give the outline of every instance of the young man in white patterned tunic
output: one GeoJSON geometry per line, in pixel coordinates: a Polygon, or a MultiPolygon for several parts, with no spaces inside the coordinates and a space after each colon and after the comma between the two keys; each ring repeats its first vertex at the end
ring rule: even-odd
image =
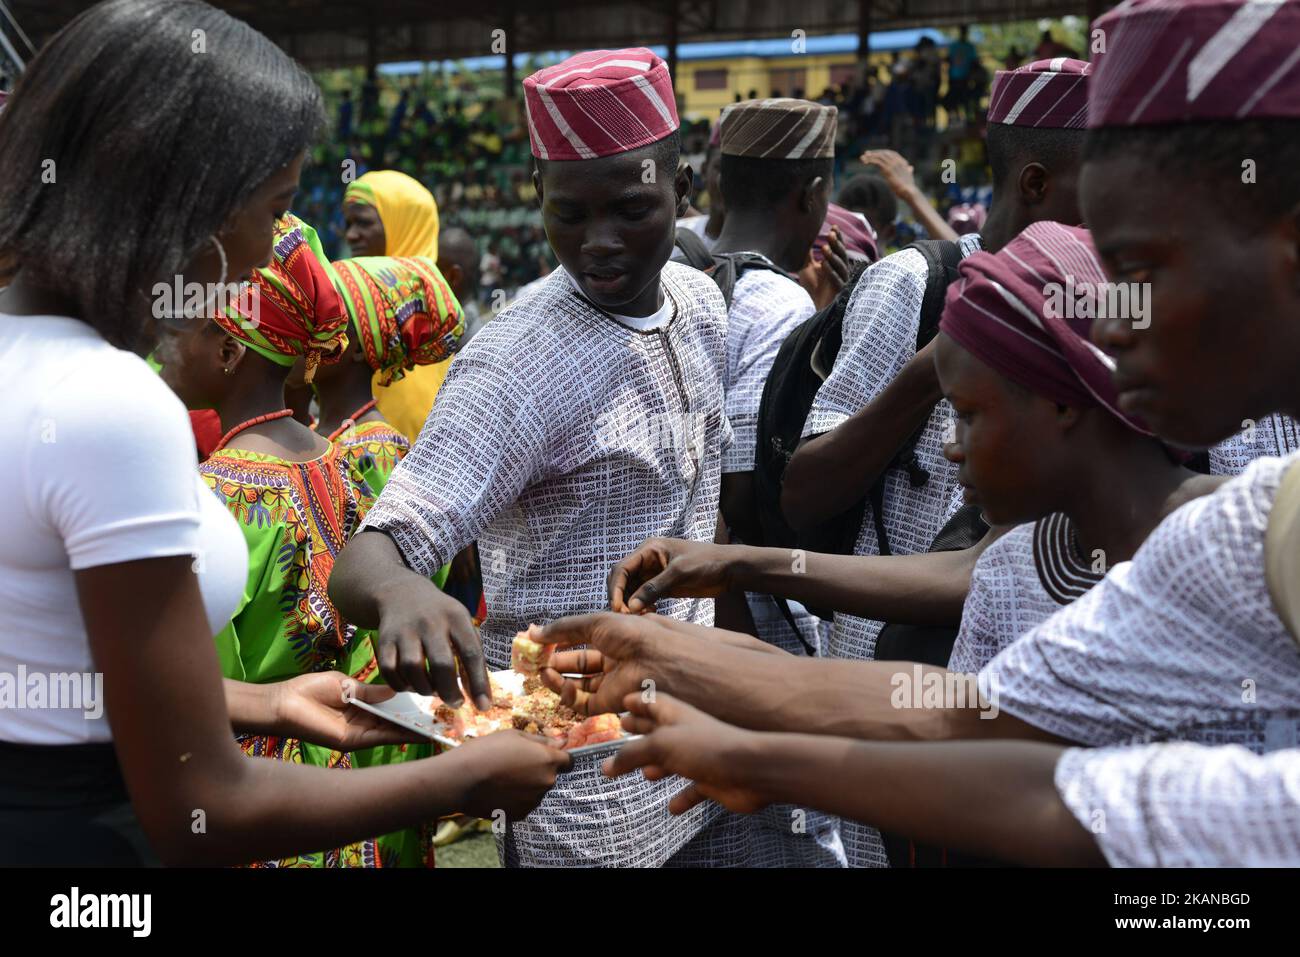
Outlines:
{"type": "MultiPolygon", "coordinates": [[[[790,524],[802,529],[841,513],[861,497],[907,438],[924,424],[916,449],[918,464],[930,475],[924,486],[913,487],[905,470],[892,469],[886,477],[883,518],[892,554],[926,552],[943,523],[961,503],[953,466],[943,458],[942,447],[952,416],[939,391],[930,350],[915,351],[928,270],[922,254],[906,249],[874,264],[858,282],[844,318],[842,346],[831,373],[819,391],[804,426],[804,441],[791,460],[784,482],[782,504],[790,524]]],[[[1034,63],[1017,70],[998,72],[992,91],[989,119],[989,149],[995,180],[994,204],[983,234],[960,237],[963,257],[983,247],[994,252],[1033,221],[1050,220],[1073,224],[1079,221],[1074,185],[1086,116],[1086,85],[1091,66],[1081,61],[1062,59],[1034,63]]],[[[837,615],[829,651],[835,656],[869,660],[881,622],[837,615]]],[[[865,516],[853,553],[880,554],[874,522],[865,516]]]]}
{"type": "MultiPolygon", "coordinates": [[[[791,459],[783,484],[782,505],[790,525],[800,530],[832,518],[861,499],[904,442],[923,425],[915,450],[917,462],[930,476],[922,486],[914,487],[906,470],[894,468],[886,474],[882,517],[891,554],[908,555],[927,551],[938,532],[961,503],[955,468],[941,452],[951,424],[951,407],[941,396],[935,376],[932,349],[915,350],[929,268],[922,254],[904,249],[871,266],[858,282],[843,319],[843,343],[831,373],[820,388],[803,428],[804,441],[791,459]]],[[[994,252],[1030,223],[1046,219],[1075,225],[1081,221],[1075,194],[1075,180],[1083,143],[1089,63],[1061,58],[997,73],[990,97],[988,149],[994,176],[994,203],[983,233],[959,238],[963,258],[984,247],[994,252]]],[[[830,632],[828,652],[833,657],[871,660],[882,622],[837,613],[830,632]]],[[[885,866],[884,850],[875,836],[846,834],[851,864],[885,866]]],[[[869,504],[852,551],[859,556],[882,553],[869,504]]]]}
{"type": "MultiPolygon", "coordinates": [[[[728,315],[726,409],[735,440],[722,459],[721,510],[733,541],[761,542],[753,488],[759,407],[767,377],[784,340],[816,311],[812,298],[794,277],[805,264],[825,218],[832,187],[837,110],[804,100],[777,98],[741,102],[724,109],[720,123],[720,179],[727,215],[713,250],[714,254],[758,254],[770,268],[752,265],[736,278],[728,315]]],[[[755,823],[748,863],[753,866],[845,866],[836,820],[801,809],[779,806],[768,809],[755,823]]],[[[797,635],[770,595],[751,593],[746,598],[759,637],[793,654],[807,654],[805,644],[816,651],[819,641],[819,620],[797,604],[791,608],[797,635]]]]}
{"type": "MultiPolygon", "coordinates": [[[[1295,748],[1300,712],[1300,648],[1287,598],[1298,585],[1266,578],[1266,535],[1283,480],[1293,481],[1294,455],[1258,459],[1226,486],[1179,509],[1153,532],[1131,560],[1112,568],[1103,582],[1001,653],[980,675],[987,692],[996,684],[1001,714],[991,721],[945,710],[910,729],[929,738],[1005,735],[1062,738],[1094,746],[1139,743],[1153,738],[1240,745],[1257,753],[1284,749],[1264,760],[1233,749],[1156,746],[1055,754],[1040,749],[1079,822],[1104,812],[1108,830],[1099,838],[1110,860],[1297,863],[1295,748]]],[[[1300,230],[1300,101],[1295,95],[1300,43],[1300,5],[1218,0],[1125,4],[1098,20],[1110,43],[1098,67],[1090,110],[1094,126],[1080,190],[1094,238],[1112,281],[1150,282],[1152,322],[1139,328],[1117,316],[1098,322],[1093,338],[1113,356],[1120,407],[1174,440],[1205,446],[1272,412],[1299,413],[1300,287],[1295,253],[1300,230]],[[1242,178],[1242,156],[1249,157],[1266,189],[1242,178]]],[[[742,650],[708,656],[739,696],[755,693],[742,650]]],[[[874,738],[892,734],[887,713],[860,706],[861,720],[836,732],[874,738]]],[[[966,755],[988,763],[998,748],[944,747],[928,752],[949,770],[966,755]]],[[[672,666],[685,674],[704,667],[672,643],[655,652],[682,659],[672,666]]],[[[797,701],[800,684],[787,667],[780,676],[785,697],[797,701]]],[[[664,689],[690,686],[651,661],[664,689]]],[[[858,666],[854,701],[863,701],[869,666],[858,666]]],[[[680,771],[683,763],[650,753],[657,766],[680,771]]],[[[800,716],[772,714],[766,720],[790,725],[800,716]]],[[[822,694],[818,709],[834,709],[836,695],[822,694]]],[[[970,805],[960,816],[976,817],[988,806],[970,805]]],[[[631,662],[632,646],[625,641],[616,654],[631,662]]],[[[709,708],[726,712],[735,703],[714,700],[709,708]]],[[[830,663],[808,662],[799,671],[811,672],[830,663]]]]}
{"type": "MultiPolygon", "coordinates": [[[[390,684],[460,701],[451,654],[459,656],[471,693],[482,707],[484,659],[492,670],[509,667],[511,638],[530,623],[606,606],[605,573],[614,561],[655,531],[709,540],[717,527],[720,460],[730,434],[723,407],[727,323],[722,297],[713,281],[692,268],[666,262],[672,249],[675,207],[689,185],[686,172],[677,175],[677,119],[666,64],[645,48],[580,54],[526,79],[525,91],[543,222],[563,269],[493,320],[457,359],[418,441],[396,471],[335,573],[332,588],[356,618],[379,626],[378,660],[390,684]],[[475,538],[479,543],[488,616],[481,629],[481,653],[464,609],[418,579],[475,538]]],[[[528,819],[508,822],[505,862],[522,865],[664,865],[722,812],[716,807],[674,819],[664,809],[673,781],[608,781],[595,758],[579,759],[528,819]]],[[[689,622],[712,623],[712,600],[667,602],[663,612],[689,622]]]]}
{"type": "MultiPolygon", "coordinates": [[[[1297,411],[1295,355],[1299,310],[1294,254],[1300,176],[1296,171],[1300,109],[1295,72],[1300,6],[1206,0],[1184,5],[1160,0],[1109,13],[1111,45],[1099,64],[1082,192],[1098,246],[1114,281],[1150,282],[1150,324],[1139,327],[1112,316],[1097,322],[1093,338],[1114,357],[1122,405],[1172,440],[1200,446],[1239,431],[1242,421],[1297,411]],[[1250,157],[1268,190],[1243,180],[1241,157],[1250,157]],[[1167,163],[1172,156],[1195,157],[1175,171],[1167,163]]],[[[1262,540],[1281,479],[1296,458],[1259,458],[1215,493],[1180,508],[1153,533],[1131,562],[1117,566],[1097,588],[1004,651],[981,673],[981,681],[998,682],[1002,708],[1043,730],[1087,744],[1110,744],[1127,736],[1181,738],[1206,743],[1237,743],[1259,752],[1296,746],[1300,714],[1300,651],[1281,622],[1265,581],[1262,540]]]]}
{"type": "MultiPolygon", "coordinates": [[[[768,375],[784,340],[816,311],[812,298],[793,276],[803,267],[824,220],[832,186],[837,110],[809,101],[779,98],[740,102],[724,109],[720,123],[720,181],[729,214],[715,245],[714,255],[758,255],[763,265],[751,264],[736,278],[728,314],[727,415],[735,438],[723,461],[721,509],[733,540],[759,544],[762,534],[754,503],[753,481],[760,401],[768,375]]],[[[793,653],[805,653],[805,648],[769,599],[754,595],[749,602],[761,637],[793,653]]],[[[817,646],[817,619],[804,613],[798,623],[805,639],[817,646]]]]}

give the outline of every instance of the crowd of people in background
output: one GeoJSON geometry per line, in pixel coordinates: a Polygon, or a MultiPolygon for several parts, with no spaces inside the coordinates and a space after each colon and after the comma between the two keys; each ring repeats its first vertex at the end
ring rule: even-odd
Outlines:
{"type": "MultiPolygon", "coordinates": [[[[443,223],[464,228],[475,238],[481,257],[478,299],[486,305],[498,289],[509,299],[517,289],[551,272],[556,263],[544,236],[531,177],[526,126],[518,107],[459,75],[405,78],[380,74],[354,90],[348,86],[326,99],[334,116],[328,141],[315,148],[303,181],[303,211],[318,227],[325,250],[334,257],[346,251],[338,171],[348,168],[357,176],[371,169],[398,169],[423,183],[434,195],[443,223]]],[[[978,204],[987,208],[990,195],[984,146],[984,103],[988,96],[989,70],[966,26],[943,48],[927,35],[911,50],[893,52],[887,64],[864,64],[857,79],[826,87],[819,94],[799,88],[736,92],[735,101],[769,95],[811,100],[837,109],[836,174],[842,182],[862,168],[857,158],[867,149],[887,147],[929,171],[948,158],[956,164],[955,175],[946,181],[931,173],[921,184],[944,215],[951,207],[978,204]]],[[[693,170],[697,209],[710,202],[704,168],[710,133],[717,119],[704,117],[682,122],[682,154],[693,170]]],[[[876,227],[897,235],[897,249],[930,233],[906,216],[897,222],[870,219],[876,227]]],[[[1074,55],[1046,29],[1030,59],[1074,55]]],[[[1008,70],[1022,64],[1024,57],[1014,45],[1004,60],[1008,70]]]]}

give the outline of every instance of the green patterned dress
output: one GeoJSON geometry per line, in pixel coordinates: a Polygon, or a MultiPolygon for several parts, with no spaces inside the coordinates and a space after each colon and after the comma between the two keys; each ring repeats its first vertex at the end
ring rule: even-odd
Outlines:
{"type": "MultiPolygon", "coordinates": [[[[224,676],[254,683],[269,683],[308,673],[337,669],[355,675],[375,671],[369,634],[341,620],[327,596],[327,583],[337,554],[356,529],[374,498],[370,489],[354,471],[337,445],[318,459],[300,464],[245,449],[218,450],[199,467],[202,477],[239,523],[249,548],[249,578],[238,610],[216,641],[224,676]]],[[[433,866],[432,827],[427,825],[376,838],[255,866],[308,867],[433,866]]],[[[248,734],[238,736],[242,750],[249,755],[342,770],[429,756],[431,750],[425,745],[379,748],[350,754],[294,739],[248,734]]]]}

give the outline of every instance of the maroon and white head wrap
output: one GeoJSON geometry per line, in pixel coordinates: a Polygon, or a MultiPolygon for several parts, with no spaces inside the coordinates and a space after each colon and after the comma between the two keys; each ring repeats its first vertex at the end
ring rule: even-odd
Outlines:
{"type": "Polygon", "coordinates": [[[982,230],[987,217],[985,207],[979,203],[963,204],[955,205],[948,210],[947,223],[959,235],[978,233],[982,230]]]}
{"type": "Polygon", "coordinates": [[[829,203],[825,219],[814,244],[813,256],[817,261],[821,261],[820,245],[829,240],[831,228],[836,227],[851,261],[863,261],[871,264],[880,259],[875,230],[863,214],[854,212],[836,204],[829,203]]]}
{"type": "Polygon", "coordinates": [[[523,81],[532,154],[544,160],[582,160],[619,154],[646,146],[678,132],[679,124],[674,95],[666,63],[647,48],[634,48],[612,51],[602,50],[577,54],[556,65],[539,70],[523,81]]]}
{"type": "Polygon", "coordinates": [[[1032,127],[1083,129],[1087,125],[1089,76],[1092,72],[1092,64],[1086,61],[1063,57],[1036,61],[1013,70],[996,72],[991,89],[987,118],[990,123],[1032,127]]]}
{"type": "Polygon", "coordinates": [[[939,329],[1001,375],[1050,400],[1077,407],[1101,406],[1135,430],[1150,435],[1143,423],[1119,411],[1112,375],[1113,361],[1088,340],[1094,310],[1074,310],[1078,296],[1104,297],[1107,281],[1087,229],[1040,221],[1030,226],[997,253],[977,252],[960,261],[958,280],[949,288],[939,329]]]}
{"type": "Polygon", "coordinates": [[[1089,126],[1102,127],[1300,117],[1300,3],[1295,0],[1129,0],[1100,18],[1095,25],[1105,38],[1107,50],[1100,55],[1091,92],[1089,126]]]}

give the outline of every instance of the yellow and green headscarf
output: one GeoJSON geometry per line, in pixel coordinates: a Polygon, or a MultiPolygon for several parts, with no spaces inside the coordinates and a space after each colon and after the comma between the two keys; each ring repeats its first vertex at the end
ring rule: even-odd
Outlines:
{"type": "Polygon", "coordinates": [[[402,379],[413,367],[442,362],[454,353],[465,328],[462,309],[433,259],[425,257],[384,257],[346,259],[333,264],[335,284],[371,367],[377,371],[381,386],[402,379]]]}
{"type": "Polygon", "coordinates": [[[347,312],[335,285],[333,272],[314,229],[290,213],[276,222],[271,265],[257,270],[249,290],[232,305],[213,318],[224,330],[260,355],[280,365],[290,367],[299,355],[306,358],[305,381],[310,382],[321,359],[335,360],[347,346],[347,312]]]}
{"type": "Polygon", "coordinates": [[[395,170],[368,171],[346,187],[343,203],[361,203],[375,208],[386,232],[385,255],[401,257],[416,256],[436,258],[439,226],[437,206],[433,196],[420,182],[406,174],[395,170]]]}

